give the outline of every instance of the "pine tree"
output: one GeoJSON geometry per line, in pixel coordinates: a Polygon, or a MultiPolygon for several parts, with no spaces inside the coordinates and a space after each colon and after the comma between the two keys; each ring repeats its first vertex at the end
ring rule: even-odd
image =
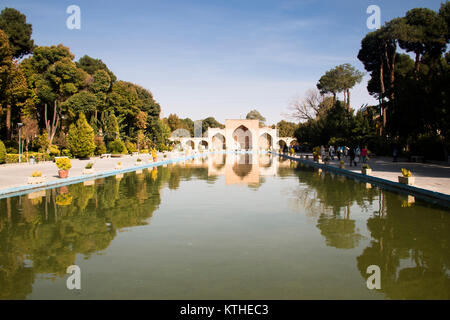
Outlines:
{"type": "Polygon", "coordinates": [[[72,124],[69,129],[68,136],[67,140],[69,148],[72,154],[77,157],[82,158],[88,157],[92,155],[95,149],[94,136],[94,131],[87,121],[84,114],[80,112],[79,118],[76,123],[76,125],[72,124]]]}

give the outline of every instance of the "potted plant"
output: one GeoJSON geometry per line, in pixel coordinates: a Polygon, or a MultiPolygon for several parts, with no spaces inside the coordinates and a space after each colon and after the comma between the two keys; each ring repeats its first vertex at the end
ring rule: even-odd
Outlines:
{"type": "Polygon", "coordinates": [[[405,184],[408,185],[414,185],[415,181],[415,177],[413,177],[411,171],[403,168],[401,169],[402,173],[402,176],[398,176],[399,183],[405,184]]]}
{"type": "Polygon", "coordinates": [[[345,167],[344,160],[340,160],[340,164],[339,167],[341,169],[345,169],[345,167]]]}
{"type": "Polygon", "coordinates": [[[93,165],[95,165],[91,162],[89,162],[85,167],[82,173],[82,174],[86,175],[84,174],[93,174],[95,172],[93,168],[93,165]]]}
{"type": "Polygon", "coordinates": [[[370,175],[372,172],[372,170],[368,164],[364,164],[363,163],[362,168],[361,170],[362,174],[366,175],[370,175]]]}
{"type": "Polygon", "coordinates": [[[152,154],[153,162],[156,162],[157,160],[157,153],[156,149],[152,149],[152,154]]]}
{"type": "Polygon", "coordinates": [[[45,177],[43,176],[41,171],[34,171],[28,179],[28,184],[39,184],[45,182],[45,177]]]}
{"type": "Polygon", "coordinates": [[[122,169],[123,166],[121,161],[117,162],[117,163],[115,167],[116,170],[121,169],[122,169]]]}
{"type": "Polygon", "coordinates": [[[59,171],[58,170],[59,178],[67,178],[68,176],[69,170],[72,166],[70,159],[65,157],[63,158],[58,158],[56,161],[56,166],[58,167],[59,171]]]}
{"type": "Polygon", "coordinates": [[[140,166],[142,163],[142,159],[138,158],[136,161],[135,166],[140,166]]]}
{"type": "Polygon", "coordinates": [[[318,161],[318,160],[320,157],[320,147],[314,147],[313,150],[313,159],[314,161],[318,161]]]}

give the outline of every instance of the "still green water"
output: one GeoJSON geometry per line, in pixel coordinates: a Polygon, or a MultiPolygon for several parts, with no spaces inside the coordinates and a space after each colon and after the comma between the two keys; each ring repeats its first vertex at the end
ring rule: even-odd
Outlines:
{"type": "Polygon", "coordinates": [[[268,155],[214,155],[209,157],[138,173],[126,174],[121,178],[112,177],[96,180],[94,185],[77,184],[0,200],[0,299],[450,299],[450,212],[445,208],[440,208],[407,196],[386,191],[343,177],[325,173],[268,155]],[[68,290],[66,267],[76,264],[81,268],[81,290],[68,290]],[[369,274],[365,272],[369,265],[378,265],[381,271],[381,290],[368,290],[366,283],[369,274]]]}

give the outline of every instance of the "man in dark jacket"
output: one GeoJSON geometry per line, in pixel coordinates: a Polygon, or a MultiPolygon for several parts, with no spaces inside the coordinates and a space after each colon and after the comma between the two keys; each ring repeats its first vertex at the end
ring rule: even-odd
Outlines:
{"type": "Polygon", "coordinates": [[[350,166],[351,168],[352,164],[354,164],[356,168],[357,165],[355,159],[355,149],[352,147],[350,147],[349,152],[350,162],[350,166]]]}

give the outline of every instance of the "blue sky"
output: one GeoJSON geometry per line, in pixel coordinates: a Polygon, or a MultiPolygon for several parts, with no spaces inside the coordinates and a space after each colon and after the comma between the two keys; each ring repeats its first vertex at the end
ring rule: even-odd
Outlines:
{"type": "MultiPolygon", "coordinates": [[[[244,117],[249,110],[256,108],[268,119],[268,123],[275,123],[284,118],[290,101],[295,97],[301,97],[307,89],[315,87],[316,82],[324,72],[339,64],[351,63],[363,72],[363,65],[356,59],[361,40],[369,31],[366,26],[368,5],[380,5],[382,22],[405,14],[407,10],[416,7],[427,7],[437,11],[440,6],[441,0],[398,0],[394,1],[338,0],[280,0],[276,1],[262,0],[257,1],[243,0],[203,0],[199,1],[145,0],[110,1],[104,0],[38,0],[0,0],[0,8],[13,7],[26,14],[28,21],[33,24],[33,37],[37,45],[65,44],[79,58],[85,54],[102,59],[120,79],[136,83],[150,90],[162,107],[163,117],[175,112],[181,117],[197,119],[213,116],[220,120],[244,117]],[[66,26],[66,8],[73,3],[81,8],[81,30],[69,30],[66,26]]],[[[367,76],[362,84],[352,89],[352,107],[357,108],[366,103],[375,103],[366,90],[367,76]]]]}

